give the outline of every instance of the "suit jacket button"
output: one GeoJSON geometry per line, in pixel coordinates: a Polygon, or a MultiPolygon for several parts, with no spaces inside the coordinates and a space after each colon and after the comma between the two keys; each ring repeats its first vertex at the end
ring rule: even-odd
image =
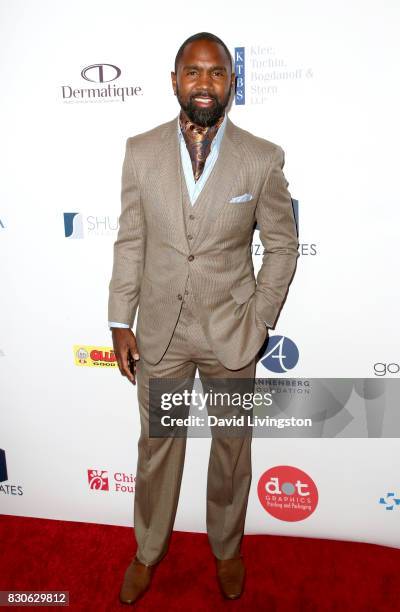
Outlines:
{"type": "Polygon", "coordinates": [[[195,219],[195,216],[192,214],[190,214],[189,216],[189,220],[190,218],[191,220],[195,219]]]}
{"type": "Polygon", "coordinates": [[[193,236],[189,234],[187,237],[190,241],[191,240],[193,239],[193,236]]]}
{"type": "Polygon", "coordinates": [[[180,294],[178,294],[177,297],[179,300],[182,300],[183,298],[184,297],[180,294]]]}
{"type": "Polygon", "coordinates": [[[189,261],[193,261],[194,259],[194,255],[189,255],[188,258],[189,261]]]}

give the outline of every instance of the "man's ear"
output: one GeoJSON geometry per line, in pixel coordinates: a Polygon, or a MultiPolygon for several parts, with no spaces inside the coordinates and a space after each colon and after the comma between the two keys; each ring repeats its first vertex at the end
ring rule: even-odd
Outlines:
{"type": "Polygon", "coordinates": [[[171,72],[171,79],[174,95],[176,95],[176,73],[172,71],[171,72]]]}

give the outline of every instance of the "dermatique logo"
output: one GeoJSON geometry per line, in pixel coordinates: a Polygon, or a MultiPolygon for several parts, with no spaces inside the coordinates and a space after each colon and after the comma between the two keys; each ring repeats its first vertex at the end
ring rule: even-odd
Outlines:
{"type": "Polygon", "coordinates": [[[113,102],[124,102],[130,98],[135,98],[143,95],[142,87],[138,85],[129,85],[113,83],[121,77],[122,71],[118,66],[108,63],[90,64],[83,68],[80,73],[81,78],[85,81],[96,84],[91,87],[78,87],[71,85],[61,85],[61,91],[62,101],[65,103],[90,103],[113,102]]]}

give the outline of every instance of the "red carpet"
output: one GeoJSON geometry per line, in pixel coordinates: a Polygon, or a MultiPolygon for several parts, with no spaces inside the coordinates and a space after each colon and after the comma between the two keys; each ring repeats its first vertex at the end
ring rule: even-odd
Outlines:
{"type": "Polygon", "coordinates": [[[217,588],[214,562],[206,535],[174,532],[168,553],[155,572],[151,589],[134,607],[118,603],[118,593],[123,574],[135,551],[133,530],[129,528],[7,516],[0,518],[1,557],[0,566],[0,590],[68,590],[70,595],[70,610],[94,611],[130,610],[169,611],[248,610],[282,612],[360,611],[365,612],[389,611],[400,610],[400,550],[368,544],[301,538],[269,536],[244,536],[243,551],[247,568],[246,590],[241,599],[233,602],[223,600],[217,588]]]}

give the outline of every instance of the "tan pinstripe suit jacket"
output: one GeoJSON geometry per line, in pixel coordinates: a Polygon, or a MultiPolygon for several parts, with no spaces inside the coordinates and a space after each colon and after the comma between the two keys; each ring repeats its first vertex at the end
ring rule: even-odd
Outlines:
{"type": "Polygon", "coordinates": [[[283,173],[284,153],[281,147],[239,128],[228,118],[217,161],[195,204],[200,224],[194,240],[187,240],[182,208],[181,167],[176,118],[127,140],[122,176],[120,227],[115,245],[112,276],[109,286],[108,320],[132,325],[138,307],[137,338],[139,351],[148,362],[155,364],[160,361],[166,349],[178,318],[187,281],[189,275],[197,312],[207,338],[218,359],[229,369],[239,369],[248,363],[256,354],[265,340],[268,326],[274,327],[295,269],[298,255],[298,241],[288,183],[283,173]],[[255,219],[259,225],[264,252],[262,266],[255,280],[250,248],[255,219]],[[253,199],[231,204],[229,199],[245,193],[253,194],[253,199]]]}

